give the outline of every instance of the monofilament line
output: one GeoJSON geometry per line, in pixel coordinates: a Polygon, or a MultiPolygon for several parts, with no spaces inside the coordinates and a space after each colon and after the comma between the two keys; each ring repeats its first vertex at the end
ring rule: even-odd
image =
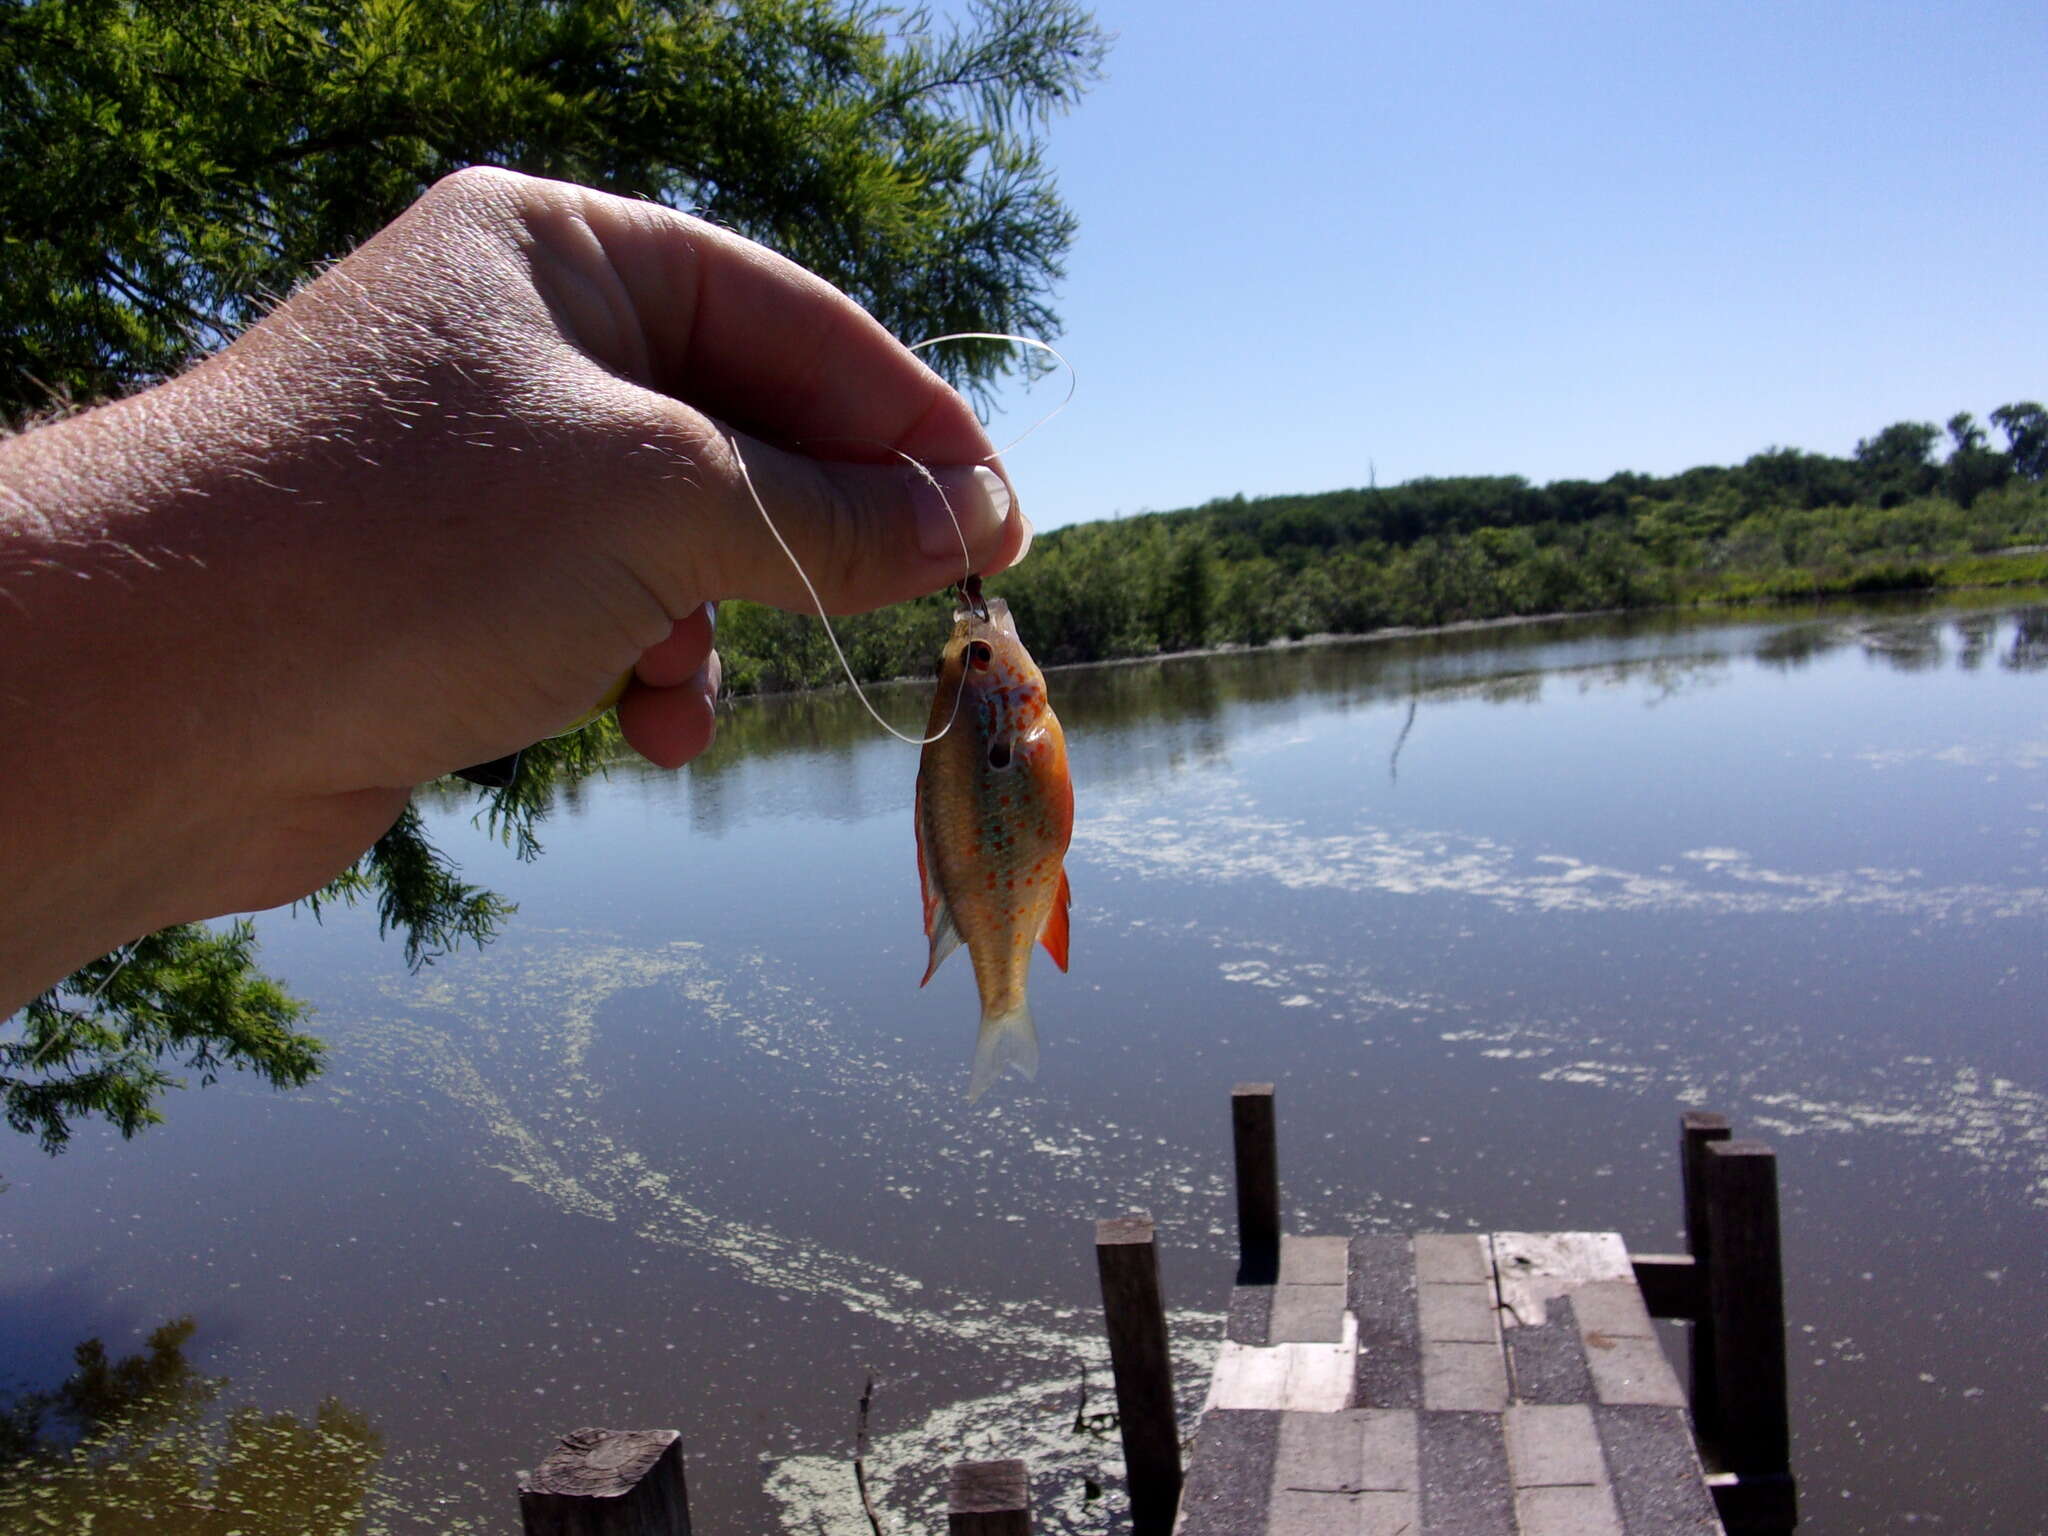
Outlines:
{"type": "MultiPolygon", "coordinates": [[[[912,737],[898,730],[880,715],[867,697],[838,640],[825,607],[800,559],[780,532],[751,479],[736,434],[728,433],[725,439],[750,499],[776,542],[790,562],[808,594],[841,669],[862,707],[881,728],[901,742],[922,747],[947,735],[956,719],[966,682],[964,671],[946,725],[929,737],[912,737]]],[[[949,341],[976,340],[1000,341],[1040,349],[1055,358],[1068,372],[1069,384],[1066,397],[1015,439],[978,462],[986,463],[1009,451],[1066,407],[1075,392],[1077,377],[1072,365],[1055,347],[1033,338],[997,333],[951,333],[922,340],[906,349],[913,353],[949,341]]],[[[953,525],[962,552],[964,582],[973,575],[972,558],[961,523],[942,485],[922,462],[890,445],[874,442],[909,466],[937,494],[953,525]]]]}
{"type": "MultiPolygon", "coordinates": [[[[921,747],[942,738],[951,728],[965,690],[964,672],[946,726],[930,737],[912,737],[900,731],[883,718],[868,699],[837,638],[824,605],[800,560],[774,523],[751,478],[735,435],[728,434],[726,440],[745,488],[773,538],[789,560],[811,600],[840,666],[860,703],[881,728],[904,743],[921,747]]],[[[936,478],[917,460],[892,449],[924,477],[940,497],[959,537],[967,576],[971,574],[971,555],[958,519],[936,478]]]]}

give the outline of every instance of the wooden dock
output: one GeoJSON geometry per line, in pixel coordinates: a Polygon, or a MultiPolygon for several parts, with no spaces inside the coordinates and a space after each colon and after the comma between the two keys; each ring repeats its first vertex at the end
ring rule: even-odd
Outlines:
{"type": "Polygon", "coordinates": [[[1683,1392],[1664,1356],[1622,1240],[1613,1233],[1284,1237],[1275,1280],[1233,1288],[1228,1324],[1184,1483],[1176,1531],[1185,1536],[1703,1536],[1723,1531],[1695,1447],[1683,1392]]]}
{"type": "MultiPolygon", "coordinates": [[[[1184,1472],[1155,1225],[1143,1214],[1097,1221],[1096,1248],[1134,1536],[1788,1536],[1798,1521],[1790,1448],[1775,1155],[1762,1143],[1735,1140],[1724,1117],[1692,1111],[1679,1118],[1687,1253],[1633,1256],[1615,1232],[1282,1236],[1272,1084],[1246,1084],[1231,1094],[1240,1255],[1222,1343],[1184,1472]],[[1658,1318],[1689,1322],[1690,1404],[1653,1325],[1658,1318]]],[[[691,1528],[677,1433],[586,1429],[567,1435],[519,1489],[525,1536],[687,1536],[691,1528]]],[[[1029,1468],[1015,1460],[959,1464],[949,1471],[947,1528],[951,1536],[1029,1536],[1029,1468]]]]}

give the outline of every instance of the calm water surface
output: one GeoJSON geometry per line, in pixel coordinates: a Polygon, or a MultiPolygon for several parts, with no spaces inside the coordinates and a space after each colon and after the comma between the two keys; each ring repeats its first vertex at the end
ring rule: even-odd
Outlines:
{"type": "MultiPolygon", "coordinates": [[[[700,1531],[864,1533],[847,1461],[863,1372],[877,1373],[871,1464],[898,1529],[935,1529],[940,1468],[964,1456],[1030,1457],[1049,1532],[1122,1530],[1115,1441],[1071,1430],[1084,1367],[1094,1410],[1108,1405],[1089,1237],[1093,1217],[1143,1207],[1159,1219],[1185,1397],[1199,1398],[1231,1272],[1226,1093],[1235,1080],[1278,1082],[1287,1222],[1294,1231],[1612,1227],[1648,1251],[1677,1246],[1676,1114],[1714,1107],[1781,1153],[1797,1464],[1811,1532],[2048,1530],[2038,1451],[2048,1420],[2048,1030],[2048,609],[1816,613],[1749,623],[1583,623],[1056,673],[1077,784],[1072,974],[1034,971],[1044,1071],[963,1105],[976,1008],[964,956],[925,988],[908,808],[916,758],[831,697],[745,706],[707,759],[674,778],[624,769],[564,800],[530,866],[481,837],[453,798],[436,810],[437,835],[475,878],[522,904],[502,940],[411,977],[365,916],[262,920],[265,961],[316,1006],[331,1065],[311,1088],[281,1096],[232,1082],[175,1096],[167,1125],[126,1146],[92,1131],[55,1162],[9,1146],[0,1205],[0,1388],[50,1388],[87,1337],[130,1355],[164,1322],[193,1320],[158,1358],[182,1403],[157,1426],[200,1491],[225,1462],[285,1530],[353,1528],[317,1510],[362,1504],[366,1529],[404,1533],[508,1529],[517,1472],[582,1423],[681,1428],[700,1531]]],[[[28,1529],[37,1498],[91,1501],[129,1472],[0,1491],[0,1529],[28,1529]]],[[[915,723],[923,699],[905,690],[886,708],[915,723]]]]}

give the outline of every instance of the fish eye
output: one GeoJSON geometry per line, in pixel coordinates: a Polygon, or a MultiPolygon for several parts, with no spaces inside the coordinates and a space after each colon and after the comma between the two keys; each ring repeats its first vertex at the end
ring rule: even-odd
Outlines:
{"type": "Polygon", "coordinates": [[[988,760],[990,767],[998,770],[1007,768],[1010,764],[1012,756],[1011,746],[1007,740],[998,740],[990,745],[988,752],[988,760]]]}
{"type": "Polygon", "coordinates": [[[968,648],[968,660],[970,665],[977,670],[987,670],[992,663],[993,655],[992,648],[988,643],[981,641],[972,641],[968,648]]]}

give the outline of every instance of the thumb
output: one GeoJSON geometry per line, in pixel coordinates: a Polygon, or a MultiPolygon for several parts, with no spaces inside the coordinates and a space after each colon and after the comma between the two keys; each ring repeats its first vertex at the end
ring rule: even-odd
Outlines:
{"type": "Polygon", "coordinates": [[[1030,542],[1030,528],[1001,472],[986,466],[863,465],[813,459],[740,436],[724,438],[727,471],[692,525],[701,545],[690,553],[708,592],[717,597],[741,597],[799,611],[812,607],[804,575],[829,613],[862,612],[929,593],[972,573],[991,574],[1020,560],[1030,542]]]}

